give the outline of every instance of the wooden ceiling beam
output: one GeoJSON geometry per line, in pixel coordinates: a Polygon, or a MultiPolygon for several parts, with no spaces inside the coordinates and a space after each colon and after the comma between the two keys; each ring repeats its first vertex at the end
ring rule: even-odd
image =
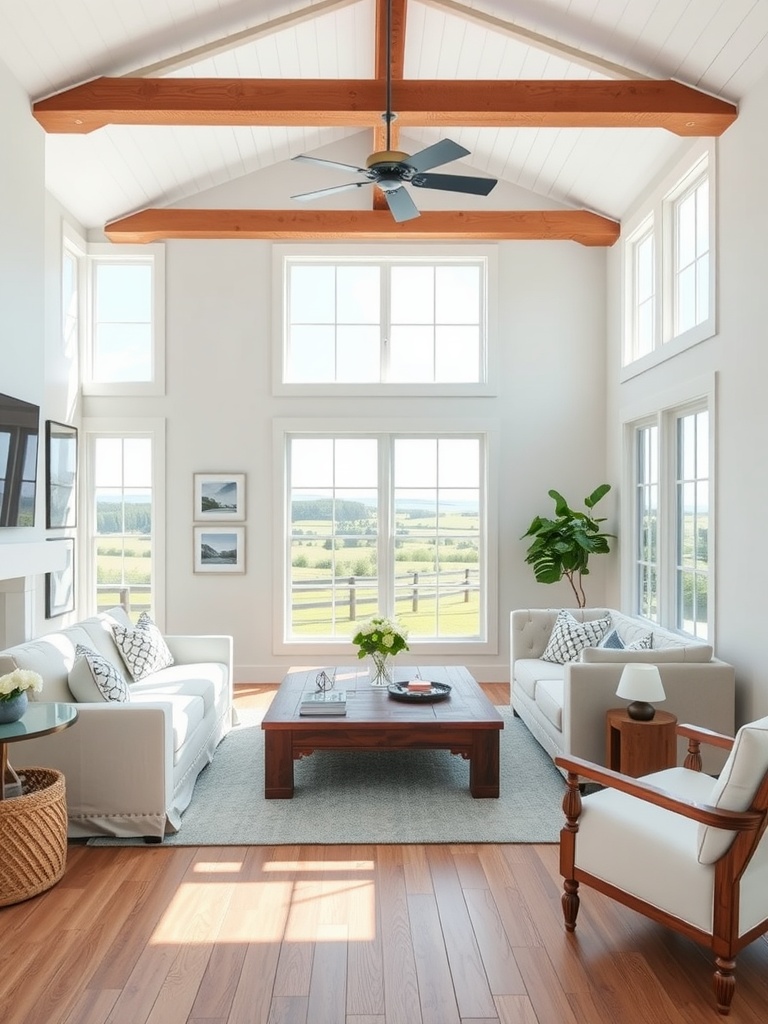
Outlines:
{"type": "MultiPolygon", "coordinates": [[[[300,79],[296,80],[99,78],[33,104],[33,114],[47,132],[84,134],[109,124],[156,125],[252,125],[377,127],[385,104],[385,83],[380,80],[300,79]]],[[[393,83],[393,108],[398,114],[398,126],[555,127],[611,127],[662,128],[682,136],[720,136],[737,117],[737,106],[673,81],[496,81],[404,80],[393,83]]]]}
{"type": "Polygon", "coordinates": [[[145,243],[169,239],[254,239],[320,241],[332,240],[361,241],[434,240],[454,242],[472,239],[487,240],[571,240],[587,246],[611,246],[619,236],[619,223],[587,211],[438,211],[423,212],[417,219],[397,224],[388,211],[368,210],[344,211],[182,209],[149,209],[107,224],[105,235],[114,243],[145,243]]]}

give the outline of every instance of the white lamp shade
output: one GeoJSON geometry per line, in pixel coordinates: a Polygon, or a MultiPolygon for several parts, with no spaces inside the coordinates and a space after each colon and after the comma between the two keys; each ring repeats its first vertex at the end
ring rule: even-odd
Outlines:
{"type": "Polygon", "coordinates": [[[616,695],[620,697],[631,701],[654,702],[664,701],[666,697],[659,670],[656,665],[635,663],[626,665],[622,673],[616,695]]]}

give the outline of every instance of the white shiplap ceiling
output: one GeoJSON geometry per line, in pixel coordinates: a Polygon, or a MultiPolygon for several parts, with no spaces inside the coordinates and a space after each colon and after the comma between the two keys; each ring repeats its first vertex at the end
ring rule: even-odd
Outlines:
{"type": "MultiPolygon", "coordinates": [[[[579,79],[607,77],[599,64],[573,59],[567,47],[650,78],[672,78],[736,104],[768,70],[768,3],[763,0],[534,0],[409,0],[406,23],[404,77],[411,79],[579,79]],[[549,38],[551,46],[535,45],[516,37],[493,19],[549,38]]],[[[24,0],[0,0],[0,57],[33,101],[99,76],[120,76],[292,13],[320,5],[311,17],[165,74],[182,77],[309,78],[374,78],[375,0],[350,0],[327,12],[327,0],[24,0]]],[[[348,128],[256,127],[150,127],[113,125],[83,136],[46,135],[47,187],[86,228],[100,228],[107,222],[144,208],[180,204],[206,190],[357,133],[361,162],[372,150],[371,132],[348,128]]],[[[408,128],[408,139],[425,146],[448,136],[472,152],[464,166],[522,187],[551,204],[590,209],[619,220],[655,170],[673,158],[686,141],[660,129],[456,128],[408,128]]],[[[341,179],[330,170],[319,184],[339,184],[341,179]]],[[[345,193],[333,200],[335,208],[344,208],[345,193]]],[[[481,203],[494,210],[493,193],[481,203]]],[[[282,207],[292,206],[287,188],[282,207]]]]}

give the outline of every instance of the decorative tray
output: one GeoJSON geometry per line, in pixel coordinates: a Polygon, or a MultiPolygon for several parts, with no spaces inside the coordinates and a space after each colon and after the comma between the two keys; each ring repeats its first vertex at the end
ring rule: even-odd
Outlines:
{"type": "Polygon", "coordinates": [[[434,702],[446,699],[450,696],[451,686],[440,682],[431,682],[431,690],[409,691],[406,684],[393,683],[388,686],[389,695],[396,700],[415,703],[434,702]]]}

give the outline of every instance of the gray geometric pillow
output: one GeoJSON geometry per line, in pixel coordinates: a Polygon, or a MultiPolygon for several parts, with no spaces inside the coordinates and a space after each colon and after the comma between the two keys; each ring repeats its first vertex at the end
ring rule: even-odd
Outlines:
{"type": "Polygon", "coordinates": [[[103,702],[130,702],[130,693],[127,684],[114,665],[96,651],[77,643],[75,651],[76,658],[68,679],[70,689],[78,703],[103,702]]]}
{"type": "Polygon", "coordinates": [[[559,611],[552,633],[542,656],[543,660],[558,664],[562,664],[575,660],[583,648],[597,645],[610,625],[610,617],[584,622],[578,621],[565,609],[559,611]]]}
{"type": "Polygon", "coordinates": [[[625,646],[616,629],[612,629],[600,642],[599,647],[605,649],[623,650],[625,646]]]}
{"type": "Polygon", "coordinates": [[[112,624],[113,635],[125,663],[134,681],[139,681],[149,675],[174,663],[172,655],[161,633],[148,614],[144,611],[140,616],[135,628],[131,629],[117,624],[112,624]]]}

